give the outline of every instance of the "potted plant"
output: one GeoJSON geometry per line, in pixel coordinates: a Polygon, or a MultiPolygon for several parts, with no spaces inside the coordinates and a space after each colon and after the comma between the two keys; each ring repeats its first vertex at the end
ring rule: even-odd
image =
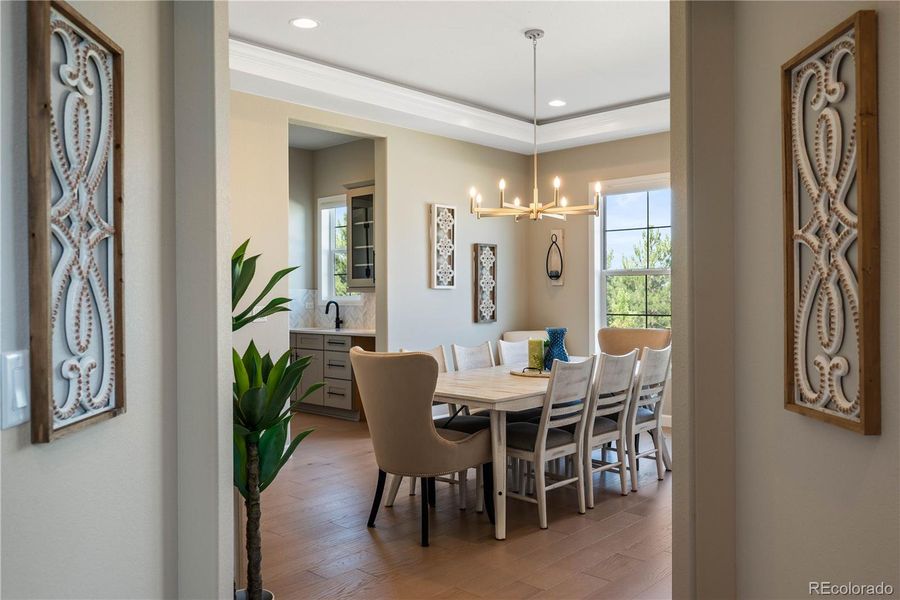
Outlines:
{"type": "MultiPolygon", "coordinates": [[[[288,443],[288,432],[293,408],[311,393],[322,387],[323,383],[312,384],[293,405],[287,404],[311,359],[307,357],[291,362],[289,350],[274,363],[269,354],[261,355],[252,340],[242,356],[233,348],[233,424],[234,484],[245,501],[246,513],[247,589],[235,592],[236,599],[261,600],[274,598],[273,594],[262,587],[261,568],[260,495],[272,482],[303,439],[314,430],[308,429],[301,432],[288,443]]],[[[237,306],[254,278],[258,256],[245,257],[248,239],[232,255],[232,328],[234,332],[259,318],[286,311],[289,298],[277,297],[268,301],[261,310],[256,309],[277,283],[296,268],[286,268],[275,273],[257,297],[242,311],[235,313],[237,306]]]]}

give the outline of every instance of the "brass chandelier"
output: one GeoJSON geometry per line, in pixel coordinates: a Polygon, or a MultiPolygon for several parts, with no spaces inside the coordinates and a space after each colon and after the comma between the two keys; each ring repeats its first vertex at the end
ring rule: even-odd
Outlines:
{"type": "Polygon", "coordinates": [[[569,206],[566,196],[560,197],[560,177],[555,177],[553,181],[553,200],[543,205],[539,200],[538,182],[537,123],[537,72],[536,68],[537,56],[537,40],[544,36],[544,31],[539,29],[530,29],[525,32],[525,37],[532,41],[533,52],[533,195],[531,203],[525,206],[517,196],[511,204],[505,200],[506,180],[501,178],[499,182],[499,207],[484,207],[481,195],[474,186],[469,190],[470,212],[478,218],[513,216],[516,221],[526,216],[531,220],[541,220],[544,216],[565,220],[567,215],[599,215],[601,183],[595,183],[593,198],[589,204],[569,206]]]}

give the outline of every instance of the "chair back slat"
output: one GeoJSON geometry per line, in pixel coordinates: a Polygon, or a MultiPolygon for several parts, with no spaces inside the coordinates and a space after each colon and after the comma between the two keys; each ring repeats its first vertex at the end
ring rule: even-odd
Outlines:
{"type": "Polygon", "coordinates": [[[561,427],[572,424],[579,424],[579,434],[586,418],[590,394],[593,382],[592,377],[596,359],[592,356],[587,360],[580,362],[569,362],[555,361],[552,368],[541,419],[541,426],[545,441],[547,428],[556,427],[561,427]]]}
{"type": "Polygon", "coordinates": [[[500,365],[514,365],[519,366],[528,364],[528,340],[516,341],[505,341],[501,339],[497,341],[499,360],[500,365]]]}
{"type": "Polygon", "coordinates": [[[645,347],[641,355],[638,382],[634,390],[628,414],[629,420],[633,426],[639,408],[650,408],[654,413],[653,422],[658,422],[660,415],[671,362],[671,345],[660,350],[656,350],[645,347]]]}
{"type": "MultiPolygon", "coordinates": [[[[443,373],[448,372],[448,363],[444,345],[440,345],[430,350],[423,350],[420,352],[426,352],[432,355],[438,363],[439,372],[443,373]]],[[[400,348],[399,350],[401,353],[406,352],[411,352],[411,350],[400,348]]]]}
{"type": "Polygon", "coordinates": [[[475,347],[467,347],[454,344],[451,347],[457,371],[461,371],[480,368],[486,368],[495,366],[493,351],[490,341],[487,341],[475,347]]]}
{"type": "MultiPolygon", "coordinates": [[[[632,350],[621,356],[602,353],[599,360],[594,388],[592,395],[592,405],[589,410],[593,417],[607,417],[626,412],[631,397],[635,374],[635,366],[637,359],[637,350],[632,350]]],[[[619,418],[619,429],[623,430],[625,423],[625,418],[619,418]]],[[[588,428],[588,433],[593,429],[588,428]]]]}

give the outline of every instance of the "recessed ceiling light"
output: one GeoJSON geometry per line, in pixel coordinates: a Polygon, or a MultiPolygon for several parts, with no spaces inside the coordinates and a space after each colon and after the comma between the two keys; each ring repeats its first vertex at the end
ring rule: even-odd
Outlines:
{"type": "Polygon", "coordinates": [[[565,101],[561,99],[555,99],[548,102],[549,106],[556,107],[562,107],[566,105],[565,101]]]}
{"type": "Polygon", "coordinates": [[[290,24],[297,28],[304,29],[313,29],[318,27],[319,23],[313,19],[304,17],[300,18],[296,18],[290,21],[290,24]]]}

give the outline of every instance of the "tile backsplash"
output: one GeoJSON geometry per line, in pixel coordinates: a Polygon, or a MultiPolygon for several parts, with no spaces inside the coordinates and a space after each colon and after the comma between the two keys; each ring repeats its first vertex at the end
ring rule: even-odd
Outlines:
{"type": "MultiPolygon", "coordinates": [[[[290,289],[290,328],[319,327],[331,327],[334,323],[334,314],[326,315],[324,306],[318,305],[317,298],[318,291],[314,289],[290,289]]],[[[375,293],[362,293],[362,304],[344,304],[339,301],[341,317],[343,321],[343,327],[357,329],[375,329],[376,314],[375,293]]]]}

